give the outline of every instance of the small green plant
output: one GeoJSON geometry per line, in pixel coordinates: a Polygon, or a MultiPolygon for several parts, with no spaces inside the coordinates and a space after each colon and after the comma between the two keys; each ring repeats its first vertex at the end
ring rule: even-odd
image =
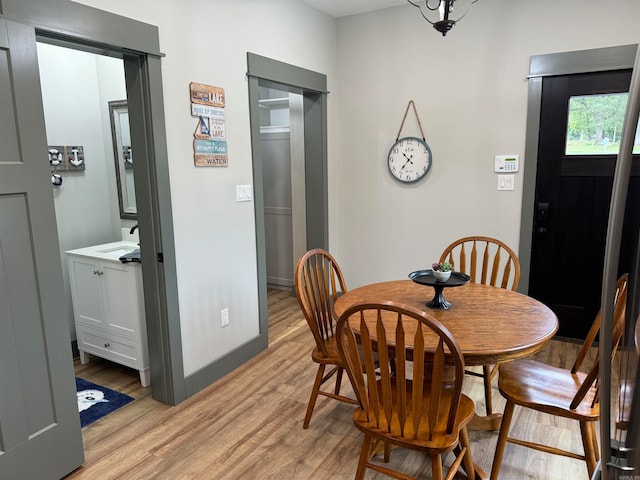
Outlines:
{"type": "Polygon", "coordinates": [[[452,266],[449,262],[445,261],[446,262],[438,263],[433,263],[432,266],[432,270],[435,271],[447,272],[452,270],[452,266]]]}

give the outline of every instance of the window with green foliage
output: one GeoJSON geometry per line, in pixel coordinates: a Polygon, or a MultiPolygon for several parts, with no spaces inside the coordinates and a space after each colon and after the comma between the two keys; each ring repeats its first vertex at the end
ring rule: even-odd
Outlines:
{"type": "MultiPolygon", "coordinates": [[[[579,96],[570,97],[569,106],[567,137],[565,151],[565,155],[580,155],[617,154],[620,146],[620,140],[628,95],[627,93],[617,93],[613,94],[606,94],[579,96]]],[[[635,133],[633,153],[636,154],[640,153],[640,127],[635,133]]]]}

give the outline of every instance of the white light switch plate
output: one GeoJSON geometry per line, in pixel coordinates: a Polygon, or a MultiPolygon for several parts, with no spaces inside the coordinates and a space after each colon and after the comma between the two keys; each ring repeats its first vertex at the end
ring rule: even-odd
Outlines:
{"type": "Polygon", "coordinates": [[[513,191],[515,182],[515,175],[498,175],[498,185],[497,189],[500,191],[513,191]]]}
{"type": "Polygon", "coordinates": [[[237,202],[244,202],[252,200],[252,185],[236,185],[236,198],[237,202]]]}

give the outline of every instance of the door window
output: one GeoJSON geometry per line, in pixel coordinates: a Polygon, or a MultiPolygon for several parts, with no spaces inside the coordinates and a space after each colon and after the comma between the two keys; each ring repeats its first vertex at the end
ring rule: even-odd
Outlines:
{"type": "MultiPolygon", "coordinates": [[[[571,96],[569,102],[567,128],[567,136],[565,146],[565,155],[615,155],[619,153],[621,135],[628,95],[627,93],[612,93],[610,94],[602,94],[571,96]]],[[[635,133],[633,153],[636,154],[640,153],[640,127],[635,133]]]]}

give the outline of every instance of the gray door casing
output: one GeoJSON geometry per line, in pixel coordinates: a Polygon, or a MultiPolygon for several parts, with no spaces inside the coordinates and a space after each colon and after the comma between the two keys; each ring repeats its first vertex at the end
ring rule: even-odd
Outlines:
{"type": "Polygon", "coordinates": [[[327,80],[325,75],[248,52],[247,55],[250,115],[251,128],[256,229],[260,331],[267,333],[267,280],[265,234],[262,150],[261,144],[259,102],[260,86],[302,94],[303,98],[304,152],[304,190],[306,242],[306,249],[315,248],[328,248],[328,184],[327,161],[327,80]]]}

